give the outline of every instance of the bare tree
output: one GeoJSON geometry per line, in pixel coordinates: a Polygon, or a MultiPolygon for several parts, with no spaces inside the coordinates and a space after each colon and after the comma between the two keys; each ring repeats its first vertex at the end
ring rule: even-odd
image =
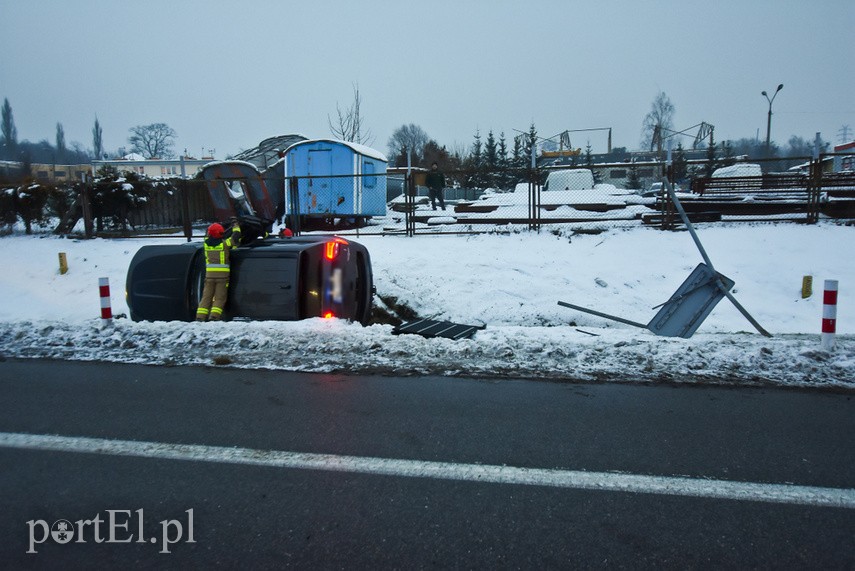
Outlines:
{"type": "Polygon", "coordinates": [[[371,144],[373,140],[370,129],[363,130],[363,117],[361,113],[361,105],[362,101],[359,89],[358,84],[353,84],[353,101],[350,107],[344,111],[337,105],[337,119],[335,123],[328,115],[328,121],[331,133],[337,138],[346,141],[362,144],[371,144]]]}
{"type": "Polygon", "coordinates": [[[412,123],[407,125],[403,125],[394,131],[387,144],[389,152],[390,159],[395,162],[402,162],[401,166],[406,165],[406,153],[408,149],[412,154],[412,164],[416,165],[420,163],[423,157],[425,145],[430,139],[427,133],[420,127],[412,123]]]}
{"type": "Polygon", "coordinates": [[[175,131],[167,125],[162,122],[143,126],[137,126],[130,129],[131,135],[128,140],[131,145],[132,151],[142,154],[146,159],[159,158],[170,158],[174,157],[174,153],[172,149],[176,135],[175,131]]]}
{"type": "Polygon", "coordinates": [[[652,103],[650,112],[644,118],[642,133],[642,148],[652,148],[656,146],[657,150],[661,150],[662,146],[662,140],[667,136],[668,132],[674,130],[673,120],[675,109],[673,104],[668,96],[663,92],[659,92],[652,103]]]}

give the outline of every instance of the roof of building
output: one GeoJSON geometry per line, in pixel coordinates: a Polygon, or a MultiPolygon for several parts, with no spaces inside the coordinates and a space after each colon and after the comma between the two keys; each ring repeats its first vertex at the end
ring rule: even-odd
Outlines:
{"type": "Polygon", "coordinates": [[[260,169],[265,169],[269,166],[277,162],[280,158],[279,154],[295,143],[307,140],[308,138],[301,134],[286,134],[268,138],[260,142],[256,147],[242,151],[232,157],[235,160],[250,162],[260,169]]]}
{"type": "Polygon", "coordinates": [[[320,139],[316,139],[300,141],[300,144],[306,144],[320,142],[325,142],[344,145],[350,148],[356,153],[376,159],[384,162],[388,162],[387,158],[384,154],[377,150],[367,146],[352,142],[335,139],[322,138],[320,139]]]}

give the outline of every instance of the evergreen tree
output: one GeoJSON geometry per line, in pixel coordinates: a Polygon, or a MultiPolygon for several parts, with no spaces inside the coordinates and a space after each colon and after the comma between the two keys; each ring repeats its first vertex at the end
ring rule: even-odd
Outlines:
{"type": "Polygon", "coordinates": [[[672,157],[672,174],[674,182],[680,183],[686,180],[687,174],[687,167],[688,163],[685,152],[682,146],[682,143],[678,143],[677,147],[674,151],[672,157]]]}
{"type": "Polygon", "coordinates": [[[498,179],[501,188],[506,189],[512,188],[513,184],[512,178],[508,172],[509,162],[507,152],[507,145],[504,132],[500,133],[497,151],[497,165],[501,172],[498,179]]]}
{"type": "Polygon", "coordinates": [[[488,136],[485,145],[485,152],[484,157],[485,165],[489,171],[494,171],[498,163],[497,144],[492,129],[488,132],[488,136]]]}
{"type": "Polygon", "coordinates": [[[486,184],[484,178],[484,169],[485,161],[483,147],[479,130],[476,130],[471,152],[468,160],[466,166],[469,171],[469,177],[468,182],[469,186],[476,188],[483,188],[486,184]]]}
{"type": "Polygon", "coordinates": [[[498,159],[497,144],[492,129],[488,133],[488,135],[484,149],[484,183],[489,187],[496,187],[496,171],[498,163],[498,159]]]}
{"type": "Polygon", "coordinates": [[[0,149],[2,149],[2,154],[3,158],[10,159],[14,158],[15,152],[17,145],[17,131],[14,122],[12,110],[8,98],[4,98],[4,103],[2,109],[2,125],[0,125],[0,134],[2,134],[2,140],[0,140],[0,149]]]}
{"type": "Polygon", "coordinates": [[[717,167],[716,160],[716,144],[714,140],[714,136],[711,132],[710,137],[710,142],[707,147],[705,169],[704,173],[705,177],[710,178],[717,167]]]}
{"type": "Polygon", "coordinates": [[[585,167],[591,170],[594,180],[595,184],[599,184],[602,180],[602,173],[598,170],[594,170],[594,165],[592,148],[589,140],[585,149],[585,167]]]}
{"type": "Polygon", "coordinates": [[[96,115],[94,126],[92,130],[93,140],[93,151],[95,159],[97,160],[101,159],[104,150],[103,145],[102,134],[102,130],[96,115]]]}
{"type": "Polygon", "coordinates": [[[536,152],[538,136],[537,135],[537,130],[534,123],[532,123],[524,145],[524,166],[530,168],[532,153],[536,152]]]}
{"type": "Polygon", "coordinates": [[[634,160],[630,165],[628,169],[628,173],[626,185],[626,189],[636,190],[641,188],[641,183],[638,168],[634,160]]]}
{"type": "Polygon", "coordinates": [[[512,153],[511,166],[516,169],[523,168],[525,164],[523,153],[522,135],[517,135],[519,136],[514,137],[514,145],[512,153]]]}
{"type": "Polygon", "coordinates": [[[445,146],[440,147],[437,142],[431,139],[424,145],[423,154],[423,164],[425,168],[430,168],[433,162],[436,162],[440,171],[445,172],[453,169],[451,157],[445,146]]]}
{"type": "Polygon", "coordinates": [[[61,123],[58,122],[56,125],[56,158],[57,162],[61,163],[65,163],[65,156],[67,151],[65,139],[64,129],[61,123]]]}
{"type": "Polygon", "coordinates": [[[507,145],[504,132],[501,132],[498,143],[497,152],[497,164],[499,168],[507,168],[508,164],[507,145]]]}
{"type": "Polygon", "coordinates": [[[470,167],[477,169],[481,167],[483,162],[483,146],[481,140],[480,132],[476,129],[472,150],[470,154],[470,167]]]}

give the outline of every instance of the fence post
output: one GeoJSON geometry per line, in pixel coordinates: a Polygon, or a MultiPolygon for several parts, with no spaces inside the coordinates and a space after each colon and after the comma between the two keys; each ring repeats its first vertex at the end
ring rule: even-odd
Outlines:
{"type": "Polygon", "coordinates": [[[190,217],[189,199],[187,187],[185,161],[184,153],[182,153],[180,159],[181,182],[180,187],[182,202],[182,208],[183,228],[184,234],[188,242],[191,241],[192,235],[192,227],[190,217]]]}
{"type": "Polygon", "coordinates": [[[301,233],[301,228],[299,196],[299,182],[297,176],[292,176],[287,179],[288,183],[291,212],[287,226],[291,229],[293,236],[299,236],[301,233]]]}
{"type": "Polygon", "coordinates": [[[182,212],[183,226],[184,234],[188,243],[192,238],[192,227],[190,211],[190,205],[188,185],[186,179],[182,178],[181,183],[182,212]]]}
{"type": "Polygon", "coordinates": [[[414,216],[415,212],[415,196],[416,190],[412,173],[409,170],[405,176],[404,188],[405,198],[405,235],[411,237],[415,235],[415,220],[414,216]]]}
{"type": "MultiPolygon", "coordinates": [[[[674,218],[675,210],[673,201],[670,197],[670,193],[667,192],[666,185],[663,183],[661,191],[663,210],[662,228],[665,230],[672,230],[674,227],[674,218]]],[[[667,166],[666,177],[669,184],[673,190],[673,177],[671,151],[672,140],[668,138],[667,161],[667,166]]]]}
{"type": "Polygon", "coordinates": [[[90,198],[88,178],[87,181],[82,186],[80,195],[81,209],[84,225],[85,238],[92,238],[93,234],[93,219],[90,198]]]}
{"type": "Polygon", "coordinates": [[[820,155],[812,160],[809,168],[808,197],[807,222],[812,224],[818,222],[820,197],[822,189],[822,156],[820,155]]]}

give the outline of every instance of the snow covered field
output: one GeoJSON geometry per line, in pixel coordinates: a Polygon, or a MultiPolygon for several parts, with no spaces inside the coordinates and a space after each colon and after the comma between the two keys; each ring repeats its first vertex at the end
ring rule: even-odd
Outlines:
{"type": "Polygon", "coordinates": [[[424,317],[487,325],[471,339],[456,341],[392,334],[392,325],[361,326],[336,320],[313,319],[301,322],[135,323],[123,318],[102,329],[99,316],[98,277],[110,278],[114,314],[129,313],[124,299],[125,273],[136,250],[145,244],[181,242],[182,238],[68,240],[50,235],[25,236],[17,234],[0,238],[2,268],[0,306],[0,356],[114,361],[164,365],[193,364],[311,371],[418,375],[429,374],[606,382],[657,382],[747,384],[855,389],[855,302],[852,248],[855,229],[826,221],[816,225],[777,224],[700,225],[697,232],[717,270],[735,281],[734,296],[773,337],[762,337],[726,298],[719,303],[691,340],[669,338],[559,306],[559,299],[645,324],[702,259],[687,232],[665,232],[650,228],[617,229],[597,235],[575,235],[562,230],[474,236],[367,236],[357,239],[370,249],[378,294],[395,297],[424,317]],[[822,311],[822,288],[824,279],[840,280],[836,349],[822,351],[819,340],[822,311]],[[803,275],[813,275],[813,296],[801,299],[801,288],[803,275]],[[66,252],[70,272],[59,275],[58,253],[66,252]]]}

